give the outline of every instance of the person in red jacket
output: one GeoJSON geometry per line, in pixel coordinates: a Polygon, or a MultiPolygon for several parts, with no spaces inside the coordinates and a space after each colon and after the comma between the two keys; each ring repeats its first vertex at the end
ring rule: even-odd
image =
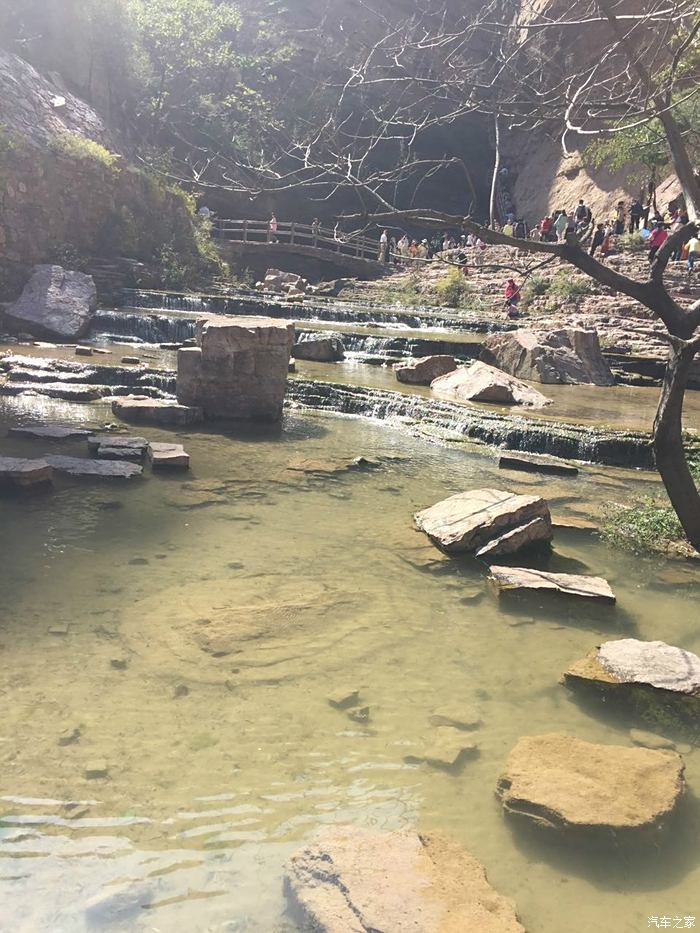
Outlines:
{"type": "Polygon", "coordinates": [[[668,237],[668,234],[665,228],[660,224],[655,222],[648,240],[649,248],[648,259],[650,264],[653,263],[656,254],[668,237]]]}
{"type": "Polygon", "coordinates": [[[513,278],[508,278],[504,289],[505,305],[506,313],[509,318],[514,318],[518,316],[518,306],[521,291],[520,286],[516,284],[513,278]]]}

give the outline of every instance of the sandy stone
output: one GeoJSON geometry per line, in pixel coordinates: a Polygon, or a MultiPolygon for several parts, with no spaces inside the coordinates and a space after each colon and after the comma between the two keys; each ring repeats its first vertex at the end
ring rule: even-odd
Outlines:
{"type": "Polygon", "coordinates": [[[519,405],[535,408],[541,408],[551,403],[543,394],[525,383],[508,375],[500,370],[483,362],[477,361],[466,367],[462,366],[449,373],[434,380],[431,384],[431,391],[440,396],[463,401],[476,401],[504,405],[519,405]]]}
{"type": "Polygon", "coordinates": [[[352,827],[337,826],[323,828],[313,840],[292,857],[286,869],[285,892],[302,929],[325,933],[475,933],[525,933],[517,919],[512,902],[498,894],[490,885],[480,863],[457,845],[437,835],[421,836],[412,831],[383,833],[352,827]]]}
{"type": "Polygon", "coordinates": [[[109,769],[106,760],[102,759],[96,759],[88,762],[85,767],[84,775],[86,779],[103,779],[108,777],[109,769]]]}
{"type": "Polygon", "coordinates": [[[75,348],[75,355],[80,356],[93,356],[93,347],[77,345],[75,348]]]}
{"type": "Polygon", "coordinates": [[[484,342],[481,359],[517,377],[547,384],[592,384],[602,386],[611,386],[615,384],[615,379],[607,363],[602,356],[597,331],[579,328],[568,328],[557,330],[520,330],[490,335],[484,342]]]}
{"type": "Polygon", "coordinates": [[[435,726],[446,726],[465,731],[470,731],[476,729],[481,725],[482,719],[480,710],[474,707],[462,706],[456,704],[439,707],[435,709],[429,718],[430,723],[435,726]]]}
{"type": "Polygon", "coordinates": [[[436,355],[415,358],[394,364],[393,369],[398,381],[407,384],[428,386],[438,378],[454,371],[457,367],[454,357],[450,355],[436,355]]]}
{"type": "Polygon", "coordinates": [[[44,459],[27,459],[8,457],[0,457],[0,489],[11,490],[22,490],[39,489],[52,483],[53,473],[51,465],[44,459]]]}
{"type": "Polygon", "coordinates": [[[438,545],[448,552],[465,552],[478,550],[492,540],[541,517],[543,523],[537,526],[536,534],[540,536],[539,540],[549,540],[551,536],[550,513],[545,499],[534,495],[519,495],[495,489],[479,489],[457,494],[415,514],[414,519],[417,528],[425,533],[438,545]]]}
{"type": "Polygon", "coordinates": [[[657,734],[643,730],[632,728],[629,733],[630,739],[635,745],[651,749],[675,749],[676,747],[673,741],[657,734]]]}
{"type": "Polygon", "coordinates": [[[540,826],[565,831],[630,831],[659,825],[674,809],[684,790],[684,763],[676,752],[593,744],[562,733],[521,738],[511,753],[497,788],[506,812],[524,817],[540,826]]]}
{"type": "Polygon", "coordinates": [[[447,726],[442,726],[435,729],[430,742],[423,751],[406,755],[404,760],[410,763],[426,763],[431,766],[440,769],[457,771],[470,758],[476,757],[479,753],[478,746],[466,737],[464,731],[447,726]]]}
{"type": "Polygon", "coordinates": [[[77,743],[81,736],[81,731],[79,727],[75,726],[76,727],[68,727],[62,731],[58,738],[58,745],[62,747],[77,743]]]}
{"type": "Polygon", "coordinates": [[[616,598],[607,581],[600,577],[555,573],[525,568],[515,568],[491,565],[490,578],[500,594],[516,591],[540,591],[545,590],[564,595],[582,597],[614,603],[616,598]]]}
{"type": "Polygon", "coordinates": [[[357,705],[360,701],[360,693],[359,689],[341,687],[336,689],[330,693],[326,695],[326,700],[333,708],[344,709],[357,705]]]}
{"type": "Polygon", "coordinates": [[[495,538],[476,551],[476,556],[482,558],[490,558],[515,553],[526,548],[534,546],[549,545],[552,537],[552,529],[551,522],[538,517],[495,538]]]}

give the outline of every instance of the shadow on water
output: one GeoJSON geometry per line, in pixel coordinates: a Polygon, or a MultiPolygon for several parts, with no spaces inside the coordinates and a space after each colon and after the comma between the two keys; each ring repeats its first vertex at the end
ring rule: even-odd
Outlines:
{"type": "Polygon", "coordinates": [[[623,892],[644,892],[664,890],[674,886],[700,865],[700,851],[696,845],[700,827],[700,802],[691,792],[686,792],[675,812],[660,829],[635,834],[628,839],[621,839],[611,832],[608,836],[565,838],[556,831],[533,826],[525,817],[505,816],[513,844],[530,863],[544,862],[553,866],[564,875],[582,877],[601,890],[623,892]]]}

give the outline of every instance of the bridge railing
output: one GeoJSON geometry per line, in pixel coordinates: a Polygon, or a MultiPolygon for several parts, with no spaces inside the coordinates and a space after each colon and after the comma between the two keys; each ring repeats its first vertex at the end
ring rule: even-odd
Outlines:
{"type": "Polygon", "coordinates": [[[329,250],[363,259],[378,259],[379,242],[364,236],[336,233],[330,229],[294,222],[278,222],[276,231],[271,231],[268,221],[213,218],[212,223],[214,236],[219,239],[239,242],[302,245],[329,250]]]}

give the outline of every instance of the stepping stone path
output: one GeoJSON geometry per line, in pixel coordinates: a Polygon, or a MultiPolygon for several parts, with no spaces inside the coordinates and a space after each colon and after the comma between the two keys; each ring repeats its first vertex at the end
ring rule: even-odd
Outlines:
{"type": "Polygon", "coordinates": [[[116,399],[112,402],[112,410],[114,415],[128,422],[183,426],[199,423],[204,420],[203,410],[198,407],[193,407],[165,400],[153,399],[141,396],[127,396],[122,398],[116,399]]]}
{"type": "Polygon", "coordinates": [[[389,933],[446,933],[453,931],[488,933],[524,933],[512,903],[492,888],[480,863],[462,848],[438,835],[419,835],[414,832],[379,832],[346,826],[328,826],[290,859],[285,871],[285,891],[294,916],[302,928],[322,933],[361,933],[365,931],[385,931],[389,933]]]}
{"type": "Polygon", "coordinates": [[[505,491],[493,489],[478,489],[457,494],[415,514],[414,519],[416,527],[426,533],[433,542],[449,553],[472,552],[517,531],[517,542],[507,539],[500,544],[510,553],[527,545],[548,543],[552,538],[550,512],[546,502],[542,497],[531,495],[518,495],[505,491]]]}
{"type": "Polygon", "coordinates": [[[93,435],[88,438],[88,448],[90,453],[101,459],[142,461],[147,452],[148,442],[146,438],[107,434],[109,435],[93,435]]]}
{"type": "Polygon", "coordinates": [[[52,483],[53,473],[51,465],[44,459],[27,459],[7,457],[0,457],[0,489],[28,490],[46,487],[52,483]]]}
{"type": "Polygon", "coordinates": [[[550,591],[560,594],[587,598],[614,603],[616,598],[608,582],[600,577],[556,573],[524,568],[515,568],[491,565],[490,578],[500,594],[517,591],[550,591]]]}
{"type": "Polygon", "coordinates": [[[83,438],[89,436],[91,432],[88,430],[70,426],[52,425],[36,425],[32,426],[28,426],[9,428],[8,435],[15,436],[33,438],[45,440],[59,440],[83,438]]]}
{"type": "Polygon", "coordinates": [[[505,770],[497,785],[497,792],[507,813],[522,817],[539,826],[566,832],[619,832],[628,834],[646,828],[659,826],[675,807],[684,791],[684,764],[677,752],[594,744],[563,734],[548,734],[521,738],[509,756],[505,770]]]}
{"type": "Polygon", "coordinates": [[[606,642],[572,665],[564,676],[564,682],[568,687],[593,686],[602,691],[631,694],[637,692],[656,693],[660,700],[683,699],[690,710],[700,711],[700,657],[681,648],[669,645],[661,641],[643,641],[629,638],[606,642]]]}
{"type": "Polygon", "coordinates": [[[143,471],[142,467],[138,464],[113,460],[99,460],[88,458],[79,458],[51,455],[45,458],[46,462],[57,472],[72,476],[80,476],[104,478],[130,478],[141,475],[143,471]]]}
{"type": "Polygon", "coordinates": [[[498,464],[500,469],[505,469],[562,476],[576,476],[580,473],[578,467],[556,458],[523,453],[513,454],[509,453],[500,456],[498,464]]]}
{"type": "Polygon", "coordinates": [[[182,445],[167,443],[152,442],[148,444],[147,452],[148,458],[151,463],[153,470],[166,469],[189,469],[190,462],[190,458],[182,445]]]}

